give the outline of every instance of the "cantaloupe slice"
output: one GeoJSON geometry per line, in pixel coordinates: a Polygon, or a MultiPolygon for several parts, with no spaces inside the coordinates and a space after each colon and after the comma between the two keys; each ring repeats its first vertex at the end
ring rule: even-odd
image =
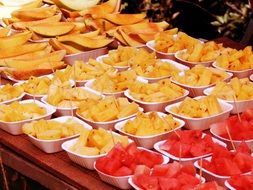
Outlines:
{"type": "Polygon", "coordinates": [[[105,46],[109,44],[113,41],[113,39],[109,39],[104,37],[99,36],[95,38],[91,38],[80,35],[82,34],[78,35],[69,35],[68,38],[57,37],[60,42],[72,42],[85,48],[95,49],[96,48],[100,48],[105,46]]]}
{"type": "Polygon", "coordinates": [[[30,30],[36,33],[41,35],[50,37],[55,36],[63,35],[71,31],[75,26],[73,23],[69,22],[50,22],[46,23],[43,23],[32,26],[29,27],[30,30]]]}
{"type": "Polygon", "coordinates": [[[127,43],[122,36],[118,31],[117,29],[113,29],[108,31],[107,32],[108,35],[113,37],[118,40],[121,44],[127,46],[125,45],[129,45],[127,43]]]}
{"type": "Polygon", "coordinates": [[[29,53],[22,55],[9,58],[0,59],[0,66],[6,66],[6,61],[11,59],[18,60],[31,60],[44,57],[48,55],[51,52],[52,48],[51,46],[47,46],[44,50],[37,51],[30,53],[29,53]]]}
{"type": "Polygon", "coordinates": [[[82,15],[83,16],[87,14],[91,14],[93,18],[103,18],[104,16],[104,15],[115,12],[118,12],[120,9],[121,0],[108,0],[108,1],[99,5],[97,5],[79,12],[81,16],[82,15]]]}
{"type": "Polygon", "coordinates": [[[20,7],[23,9],[37,8],[42,6],[43,5],[42,0],[37,0],[33,1],[29,3],[24,4],[20,7]]]}
{"type": "Polygon", "coordinates": [[[30,21],[24,22],[25,21],[17,22],[13,23],[12,26],[16,29],[25,29],[31,26],[32,26],[43,23],[52,22],[59,22],[61,20],[62,16],[62,14],[56,14],[58,15],[54,15],[54,16],[39,20],[34,21],[30,21]]]}
{"type": "Polygon", "coordinates": [[[144,44],[132,38],[125,33],[125,32],[120,29],[118,30],[121,35],[122,35],[123,39],[127,42],[129,46],[136,47],[141,46],[144,44]]]}
{"type": "Polygon", "coordinates": [[[58,50],[60,51],[56,51],[49,54],[45,57],[35,59],[31,60],[20,60],[10,59],[5,62],[7,67],[21,70],[26,69],[31,69],[36,67],[47,62],[59,62],[63,59],[66,54],[66,51],[64,50],[58,50]]]}
{"type": "Polygon", "coordinates": [[[152,34],[156,32],[160,32],[166,29],[170,25],[165,21],[161,21],[163,22],[153,23],[139,23],[131,25],[122,26],[120,27],[123,31],[127,33],[142,34],[147,34],[151,33],[152,34]]]}
{"type": "Polygon", "coordinates": [[[122,14],[117,13],[113,14],[108,14],[104,15],[104,18],[113,23],[119,25],[128,25],[137,23],[143,21],[146,16],[147,15],[143,13],[137,14],[122,14]]]}
{"type": "Polygon", "coordinates": [[[54,38],[55,39],[51,39],[50,38],[49,43],[53,48],[55,50],[65,50],[66,52],[66,54],[73,54],[80,53],[81,51],[69,45],[65,44],[64,44],[60,42],[56,39],[54,38]]]}
{"type": "Polygon", "coordinates": [[[69,34],[58,37],[58,40],[63,41],[67,41],[69,37],[70,38],[74,36],[78,37],[76,38],[80,37],[84,37],[93,38],[98,36],[100,32],[100,30],[95,30],[95,31],[79,34],[69,34]]]}
{"type": "Polygon", "coordinates": [[[93,22],[94,22],[94,26],[99,29],[101,29],[101,31],[107,31],[117,27],[117,25],[113,23],[108,21],[109,20],[101,19],[94,19],[93,22]]]}
{"type": "Polygon", "coordinates": [[[10,48],[12,47],[16,47],[21,45],[25,43],[31,38],[32,34],[30,31],[25,31],[27,32],[18,33],[10,36],[0,37],[0,49],[10,48]]]}
{"type": "Polygon", "coordinates": [[[15,47],[1,49],[0,54],[0,58],[5,58],[12,57],[29,53],[45,49],[48,45],[47,43],[29,43],[25,44],[15,47]]]}
{"type": "Polygon", "coordinates": [[[56,14],[57,8],[55,5],[51,5],[53,6],[46,7],[32,8],[28,9],[26,8],[20,9],[16,11],[15,10],[12,14],[13,17],[20,19],[24,21],[28,21],[39,20],[54,16],[56,14]]]}

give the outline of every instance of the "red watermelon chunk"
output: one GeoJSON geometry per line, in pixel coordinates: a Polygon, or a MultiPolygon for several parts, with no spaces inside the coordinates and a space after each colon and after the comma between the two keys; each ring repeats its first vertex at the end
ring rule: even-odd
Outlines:
{"type": "Polygon", "coordinates": [[[253,188],[253,175],[251,174],[249,175],[242,175],[232,176],[228,181],[231,186],[238,190],[252,190],[253,188]]]}
{"type": "Polygon", "coordinates": [[[206,183],[200,184],[196,187],[192,190],[224,190],[226,189],[220,186],[215,182],[208,182],[206,183]]]}

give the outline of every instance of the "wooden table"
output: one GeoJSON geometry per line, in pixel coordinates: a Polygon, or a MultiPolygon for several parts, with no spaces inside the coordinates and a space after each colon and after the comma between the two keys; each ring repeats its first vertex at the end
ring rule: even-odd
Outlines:
{"type": "Polygon", "coordinates": [[[105,190],[111,190],[116,188],[107,184],[102,182],[99,177],[95,171],[88,170],[72,162],[64,151],[58,153],[50,154],[45,153],[33,145],[28,139],[25,135],[14,136],[0,129],[0,151],[4,165],[8,166],[12,168],[23,175],[28,177],[38,182],[44,186],[50,189],[69,190],[84,189],[105,190]]]}

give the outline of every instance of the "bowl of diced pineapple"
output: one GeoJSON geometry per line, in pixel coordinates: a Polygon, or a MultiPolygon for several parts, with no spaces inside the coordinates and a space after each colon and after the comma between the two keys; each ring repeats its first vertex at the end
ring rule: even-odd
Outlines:
{"type": "Polygon", "coordinates": [[[181,120],[173,117],[172,115],[168,115],[164,113],[160,112],[149,112],[145,113],[139,112],[136,117],[120,122],[115,125],[115,129],[121,133],[121,134],[129,136],[129,137],[135,141],[137,145],[148,149],[152,149],[154,144],[159,141],[166,139],[173,131],[178,130],[183,127],[185,123],[181,120]]]}
{"type": "Polygon", "coordinates": [[[33,121],[29,123],[24,124],[22,127],[23,132],[28,135],[29,140],[37,147],[47,153],[53,153],[58,152],[62,150],[61,146],[63,142],[78,137],[83,129],[84,128],[90,130],[92,129],[92,127],[79,119],[75,117],[69,116],[63,116],[61,117],[56,118],[49,120],[43,120],[33,121]]]}
{"type": "Polygon", "coordinates": [[[5,85],[1,85],[0,88],[0,104],[9,104],[15,101],[18,101],[22,99],[25,95],[23,88],[19,86],[12,86],[11,84],[7,84],[5,85]]]}
{"type": "Polygon", "coordinates": [[[127,98],[123,98],[123,97],[116,98],[113,96],[105,96],[103,99],[99,100],[89,100],[85,102],[80,104],[79,108],[77,109],[76,114],[79,118],[91,125],[95,128],[99,128],[100,127],[106,129],[110,129],[114,130],[114,126],[117,122],[122,121],[135,116],[139,111],[143,111],[143,109],[137,104],[133,102],[129,102],[127,98]]]}
{"type": "Polygon", "coordinates": [[[139,104],[146,112],[151,111],[157,111],[164,112],[165,107],[170,104],[180,101],[186,97],[189,93],[190,92],[173,83],[168,79],[164,79],[154,83],[148,83],[145,81],[136,81],[132,83],[129,87],[129,89],[124,92],[125,96],[131,100],[139,104]]]}
{"type": "Polygon", "coordinates": [[[0,128],[12,134],[13,135],[19,135],[23,133],[22,130],[22,125],[29,122],[36,120],[43,119],[50,119],[52,115],[56,110],[52,107],[45,104],[37,100],[33,100],[29,99],[31,100],[25,100],[17,102],[17,101],[11,103],[7,105],[5,104],[0,105],[0,128]]]}
{"type": "Polygon", "coordinates": [[[204,43],[200,41],[197,43],[196,43],[191,47],[184,50],[179,50],[181,51],[176,52],[175,57],[177,61],[191,68],[197,65],[202,65],[206,67],[208,67],[212,65],[212,64],[215,60],[220,54],[221,49],[223,48],[222,44],[218,44],[213,41],[209,41],[205,43],[204,43]]]}
{"type": "Polygon", "coordinates": [[[244,50],[239,50],[228,48],[226,48],[216,60],[213,64],[213,67],[218,68],[218,69],[227,71],[232,73],[234,77],[243,78],[249,77],[252,73],[253,75],[253,68],[251,62],[252,64],[253,54],[252,47],[250,46],[248,46],[243,49],[244,50]]]}
{"type": "Polygon", "coordinates": [[[85,87],[74,87],[76,88],[69,87],[65,87],[57,86],[53,85],[52,87],[51,85],[47,95],[42,97],[41,100],[44,103],[55,108],[56,110],[55,116],[63,116],[67,115],[71,116],[75,116],[77,108],[79,107],[81,103],[85,102],[91,99],[97,100],[97,101],[103,98],[103,95],[89,88],[85,87]]]}
{"type": "Polygon", "coordinates": [[[113,148],[115,144],[120,143],[125,147],[126,146],[131,142],[134,142],[131,140],[127,138],[129,137],[120,135],[117,133],[103,129],[104,128],[99,128],[97,129],[91,129],[83,130],[81,133],[79,138],[72,139],[67,141],[62,144],[62,149],[66,151],[70,159],[74,162],[82,166],[91,170],[94,170],[94,163],[98,158],[102,157],[107,153],[113,148]]]}
{"type": "Polygon", "coordinates": [[[232,105],[225,102],[219,99],[212,95],[208,96],[199,96],[194,98],[186,97],[183,101],[170,105],[168,105],[165,109],[166,111],[174,116],[179,118],[185,121],[185,126],[187,129],[200,130],[204,130],[209,129],[211,124],[221,121],[222,121],[229,117],[231,111],[232,111],[233,107],[232,105]]]}
{"type": "Polygon", "coordinates": [[[233,77],[229,83],[223,82],[218,82],[216,86],[208,88],[204,90],[204,94],[209,95],[214,95],[218,98],[225,101],[233,106],[233,108],[231,112],[233,114],[240,113],[244,111],[248,108],[253,108],[253,83],[247,78],[242,78],[240,79],[236,77],[234,79],[233,77]]]}
{"type": "Polygon", "coordinates": [[[204,95],[203,91],[207,88],[215,85],[217,82],[222,81],[228,81],[232,76],[232,74],[221,70],[209,67],[205,67],[202,65],[197,65],[188,70],[184,71],[174,75],[171,80],[174,83],[189,91],[189,96],[193,97],[200,96],[204,95]]]}
{"type": "Polygon", "coordinates": [[[124,96],[124,92],[133,81],[137,80],[137,76],[135,72],[132,70],[125,70],[127,71],[123,71],[115,73],[107,74],[107,73],[101,76],[91,80],[86,83],[85,86],[98,92],[101,93],[106,96],[115,96],[116,98],[124,96]]]}
{"type": "Polygon", "coordinates": [[[187,35],[187,34],[182,32],[178,32],[178,31],[177,27],[173,29],[160,32],[156,35],[155,39],[146,43],[146,46],[155,52],[156,52],[157,59],[158,58],[175,60],[175,53],[180,50],[183,50],[189,48],[194,45],[194,44],[199,42],[199,40],[187,35]]]}

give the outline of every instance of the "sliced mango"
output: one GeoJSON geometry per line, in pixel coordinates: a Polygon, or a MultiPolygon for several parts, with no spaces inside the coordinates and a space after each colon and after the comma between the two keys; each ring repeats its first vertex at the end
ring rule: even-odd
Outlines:
{"type": "Polygon", "coordinates": [[[31,32],[27,31],[26,32],[18,33],[10,36],[0,37],[0,49],[10,48],[12,47],[16,47],[21,45],[25,43],[31,38],[32,34],[31,32]]]}
{"type": "Polygon", "coordinates": [[[107,20],[115,24],[120,25],[128,25],[137,23],[143,21],[146,16],[147,15],[143,13],[137,14],[122,14],[117,13],[113,14],[107,14],[103,17],[107,20]]]}

